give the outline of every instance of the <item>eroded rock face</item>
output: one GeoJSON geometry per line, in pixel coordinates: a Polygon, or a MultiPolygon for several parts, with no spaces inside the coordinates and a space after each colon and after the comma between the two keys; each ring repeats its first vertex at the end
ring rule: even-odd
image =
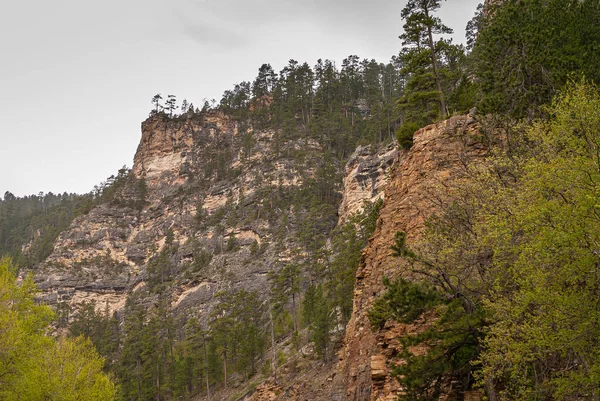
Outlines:
{"type": "Polygon", "coordinates": [[[397,144],[394,142],[386,146],[375,150],[370,146],[359,146],[349,159],[345,167],[345,175],[343,181],[343,198],[339,210],[339,224],[343,224],[351,214],[361,212],[363,208],[363,202],[366,200],[374,202],[384,197],[384,189],[385,185],[389,180],[389,175],[395,160],[398,153],[397,144]]]}
{"type": "MultiPolygon", "coordinates": [[[[389,180],[381,180],[385,188],[385,199],[377,224],[377,228],[364,253],[356,277],[353,315],[348,325],[343,347],[339,353],[339,359],[325,366],[326,376],[321,372],[309,374],[292,387],[298,391],[279,394],[276,400],[395,401],[403,391],[396,379],[390,376],[392,363],[402,363],[397,358],[400,348],[399,337],[420,333],[429,328],[435,316],[426,314],[409,325],[388,321],[383,329],[374,333],[366,316],[372,304],[384,291],[382,280],[385,275],[393,279],[399,276],[410,278],[409,272],[400,259],[393,257],[390,247],[397,231],[407,232],[409,245],[418,238],[424,227],[424,222],[435,210],[439,196],[448,196],[444,191],[447,184],[464,178],[464,164],[475,163],[484,159],[487,151],[478,140],[477,125],[472,117],[460,116],[424,128],[415,133],[413,147],[395,155],[393,169],[377,167],[365,168],[359,166],[390,166],[391,162],[360,161],[360,157],[372,152],[359,148],[347,165],[344,199],[356,199],[345,204],[359,205],[360,196],[354,197],[356,193],[371,194],[371,187],[357,185],[361,171],[388,170],[389,180]]],[[[426,353],[425,347],[419,346],[411,349],[414,354],[426,353]]],[[[476,399],[480,394],[465,394],[465,398],[476,399]]],[[[252,401],[261,401],[260,395],[256,394],[252,401]]],[[[344,215],[344,206],[340,207],[340,216],[344,215]]]]}
{"type": "Polygon", "coordinates": [[[149,186],[175,186],[184,183],[193,171],[205,166],[206,160],[199,159],[203,153],[197,151],[204,149],[204,145],[218,147],[232,147],[233,152],[235,147],[233,142],[238,136],[238,123],[219,111],[210,111],[201,118],[187,118],[183,116],[175,120],[160,117],[160,115],[142,122],[142,137],[134,158],[133,174],[139,179],[144,178],[149,186]]]}
{"type": "MultiPolygon", "coordinates": [[[[163,249],[170,235],[176,250],[170,257],[171,270],[168,294],[174,313],[206,316],[216,304],[215,295],[218,291],[242,289],[266,292],[267,274],[289,260],[289,250],[297,247],[294,231],[299,224],[293,210],[280,210],[273,200],[279,191],[301,187],[312,176],[323,154],[322,146],[312,139],[277,140],[278,132],[244,127],[220,113],[212,112],[204,116],[171,120],[157,115],[143,123],[141,140],[129,180],[114,201],[99,206],[73,221],[69,229],[59,236],[52,254],[36,273],[36,279],[46,301],[58,305],[65,304],[75,309],[79,302],[93,300],[104,310],[121,311],[128,295],[148,287],[150,278],[149,265],[151,258],[163,249]],[[203,266],[194,266],[198,251],[208,252],[212,258],[203,266]],[[141,203],[139,187],[142,180],[147,190],[141,203]]],[[[381,149],[359,148],[347,163],[340,196],[339,221],[343,223],[349,215],[360,210],[364,200],[373,201],[385,196],[376,231],[363,255],[356,277],[353,314],[338,361],[327,364],[311,360],[309,370],[284,389],[267,383],[249,397],[253,400],[393,400],[403,391],[391,376],[390,367],[400,346],[397,337],[420,332],[432,322],[426,315],[409,326],[388,322],[383,330],[372,332],[366,314],[374,301],[383,291],[382,278],[408,275],[400,260],[392,257],[390,247],[397,231],[406,231],[409,243],[418,238],[445,185],[462,178],[464,164],[483,159],[487,151],[477,140],[477,126],[470,117],[454,117],[446,121],[423,128],[415,134],[412,149],[398,153],[393,145],[381,149]]]]}
{"type": "MultiPolygon", "coordinates": [[[[273,131],[253,131],[251,127],[240,134],[237,123],[218,111],[211,111],[204,115],[186,116],[170,119],[160,114],[142,123],[142,136],[127,183],[112,201],[94,208],[86,215],[78,217],[56,241],[54,251],[36,272],[36,281],[43,293],[42,298],[51,304],[68,305],[73,311],[81,301],[96,301],[99,308],[117,311],[123,307],[128,294],[146,286],[149,276],[148,266],[150,259],[164,248],[168,235],[172,235],[173,246],[178,250],[170,257],[170,285],[172,308],[207,311],[216,291],[234,288],[264,291],[267,272],[276,267],[281,256],[280,250],[269,246],[273,241],[273,219],[262,217],[270,212],[266,195],[273,185],[281,186],[300,185],[307,175],[296,170],[298,162],[272,152],[273,131]],[[212,259],[203,266],[193,266],[194,256],[199,250],[211,255],[212,259]],[[243,146],[242,135],[252,135],[252,144],[243,146]],[[260,254],[251,256],[252,247],[261,245],[260,254]]],[[[307,164],[323,151],[318,143],[304,143],[280,143],[282,149],[302,147],[307,151],[307,164]]]]}
{"type": "MultiPolygon", "coordinates": [[[[416,333],[428,326],[428,319],[424,318],[410,325],[405,325],[389,322],[384,329],[376,333],[370,327],[367,314],[372,304],[384,291],[382,280],[384,276],[392,278],[400,276],[410,277],[400,259],[393,257],[390,247],[397,231],[406,231],[408,243],[417,239],[423,230],[425,221],[436,208],[435,198],[444,195],[445,184],[461,179],[464,173],[464,164],[483,159],[487,151],[477,140],[477,128],[472,118],[459,116],[424,128],[415,133],[413,147],[408,151],[403,151],[398,157],[398,165],[385,189],[385,201],[380,213],[376,231],[363,255],[356,277],[353,314],[347,328],[344,348],[340,352],[340,361],[332,393],[344,391],[346,400],[356,401],[396,399],[402,392],[395,379],[389,376],[389,367],[399,347],[397,338],[408,333],[416,333]]],[[[425,350],[414,350],[421,353],[425,350]]]]}
{"type": "MultiPolygon", "coordinates": [[[[300,223],[292,207],[285,210],[273,201],[284,192],[299,189],[313,176],[324,152],[323,146],[309,138],[281,139],[279,133],[270,129],[256,130],[251,126],[242,126],[217,110],[201,115],[189,115],[171,119],[159,114],[142,123],[142,135],[131,172],[113,200],[94,208],[87,214],[76,218],[68,229],[58,237],[53,252],[35,272],[36,282],[43,292],[41,298],[48,303],[74,311],[82,301],[95,301],[98,309],[118,312],[124,307],[126,298],[134,292],[149,288],[152,280],[151,261],[171,241],[176,250],[169,258],[168,296],[175,313],[207,315],[215,303],[214,295],[219,291],[245,289],[266,294],[268,272],[280,268],[289,258],[289,251],[298,247],[295,231],[300,223]],[[211,255],[203,265],[196,264],[199,253],[211,255]]],[[[347,189],[336,195],[346,203],[343,214],[359,211],[363,199],[373,200],[381,195],[385,173],[391,164],[394,146],[375,152],[361,147],[347,169],[347,189]]]]}

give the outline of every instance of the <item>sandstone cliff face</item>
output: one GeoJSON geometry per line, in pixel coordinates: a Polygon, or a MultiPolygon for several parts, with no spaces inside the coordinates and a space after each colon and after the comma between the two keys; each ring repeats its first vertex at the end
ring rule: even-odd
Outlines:
{"type": "MultiPolygon", "coordinates": [[[[127,296],[148,286],[151,278],[149,263],[171,237],[177,251],[170,256],[169,297],[174,312],[206,316],[215,304],[214,294],[221,290],[244,289],[265,292],[268,272],[278,268],[290,258],[289,251],[298,245],[293,234],[299,223],[293,210],[281,210],[274,199],[287,189],[301,188],[315,173],[315,168],[322,159],[323,149],[316,141],[304,138],[280,140],[277,132],[244,127],[217,111],[200,117],[172,120],[157,115],[142,124],[142,137],[128,181],[115,200],[100,206],[74,220],[69,229],[59,236],[52,254],[36,273],[36,279],[49,303],[74,309],[84,300],[96,301],[98,307],[118,311],[123,308],[127,296]],[[199,250],[212,256],[205,266],[193,266],[199,250]]],[[[470,117],[455,117],[441,123],[423,128],[415,134],[413,148],[398,153],[393,145],[377,150],[359,148],[345,166],[338,213],[339,223],[362,207],[363,200],[374,200],[385,196],[376,231],[364,253],[356,278],[353,313],[337,363],[323,364],[309,357],[299,366],[286,367],[294,381],[284,386],[266,383],[247,399],[254,400],[393,400],[403,391],[389,374],[390,365],[397,353],[399,336],[420,330],[429,323],[426,317],[410,326],[390,323],[379,333],[372,332],[366,315],[372,303],[383,291],[382,278],[408,274],[398,259],[392,257],[390,249],[396,231],[407,231],[409,241],[414,241],[422,231],[425,219],[435,210],[436,201],[448,183],[461,178],[464,164],[483,157],[486,151],[477,140],[477,127],[470,117]]]]}
{"type": "Polygon", "coordinates": [[[339,208],[339,224],[343,224],[351,214],[362,211],[363,203],[365,200],[374,202],[384,197],[384,189],[385,185],[389,180],[389,176],[394,162],[398,153],[397,144],[394,142],[386,146],[379,149],[374,149],[370,146],[359,146],[355,152],[351,155],[345,167],[345,172],[343,180],[343,198],[339,208]]]}
{"type": "MultiPolygon", "coordinates": [[[[59,235],[53,252],[36,272],[36,280],[46,302],[73,313],[82,301],[95,301],[98,309],[119,312],[129,295],[150,285],[152,274],[149,268],[151,261],[164,247],[170,235],[177,251],[169,259],[168,292],[173,310],[177,313],[207,315],[215,303],[214,294],[222,290],[240,289],[266,291],[268,272],[280,268],[289,258],[289,250],[299,247],[294,232],[300,223],[293,206],[284,207],[273,200],[305,186],[322,160],[323,148],[317,141],[304,138],[283,141],[273,129],[258,130],[240,124],[218,111],[210,111],[202,116],[183,116],[173,120],[159,115],[142,122],[142,136],[131,173],[113,201],[99,206],[74,220],[68,230],[59,235]],[[194,263],[199,253],[211,255],[203,267],[194,263]]],[[[361,209],[363,199],[375,199],[381,195],[385,173],[391,164],[395,150],[393,146],[380,151],[360,149],[346,169],[346,189],[336,196],[344,201],[342,217],[361,209]]]]}
{"type": "Polygon", "coordinates": [[[446,192],[447,184],[464,176],[464,165],[483,158],[486,151],[477,139],[478,133],[476,125],[470,117],[454,117],[438,124],[427,126],[414,134],[414,144],[410,150],[402,152],[398,157],[397,167],[385,189],[385,200],[377,225],[377,229],[364,253],[356,278],[353,315],[348,325],[344,347],[341,351],[335,382],[332,389],[333,399],[358,401],[373,400],[395,400],[402,390],[390,375],[390,362],[394,361],[399,345],[397,338],[408,333],[416,333],[429,323],[426,317],[412,325],[403,325],[389,322],[384,329],[376,333],[370,327],[367,314],[373,302],[384,290],[382,280],[384,276],[392,278],[400,276],[410,277],[410,274],[399,259],[392,256],[390,247],[398,230],[407,233],[409,243],[418,238],[424,227],[424,222],[435,210],[438,198],[450,195],[446,192]]]}
{"type": "MultiPolygon", "coordinates": [[[[197,170],[205,165],[209,149],[213,144],[215,147],[232,145],[239,136],[238,123],[230,119],[221,112],[215,111],[207,114],[200,119],[190,118],[172,121],[162,118],[151,118],[142,123],[142,136],[134,158],[133,174],[139,179],[144,178],[151,187],[164,186],[175,186],[183,184],[191,172],[186,169],[194,166],[197,170]],[[207,145],[205,150],[203,145],[207,145]]],[[[231,148],[232,153],[237,149],[231,148]]]]}
{"type": "MultiPolygon", "coordinates": [[[[455,183],[464,178],[465,165],[482,161],[486,154],[486,148],[481,144],[477,125],[472,117],[460,116],[424,128],[415,132],[413,148],[396,153],[393,162],[386,159],[387,150],[379,151],[379,163],[372,158],[366,163],[360,160],[360,155],[371,153],[360,148],[349,160],[344,181],[347,195],[340,208],[340,217],[344,215],[344,205],[352,205],[356,208],[360,202],[352,200],[356,193],[369,193],[368,186],[359,186],[361,172],[367,163],[378,167],[366,169],[386,171],[387,180],[382,180],[385,193],[377,196],[386,197],[377,223],[377,228],[363,254],[361,264],[356,275],[353,315],[347,327],[343,348],[339,352],[339,360],[313,367],[314,371],[297,380],[293,385],[285,389],[272,383],[263,384],[248,400],[339,401],[395,401],[403,393],[396,380],[390,375],[392,363],[401,363],[397,357],[400,346],[398,337],[421,332],[432,323],[433,317],[426,315],[410,325],[388,322],[382,331],[373,332],[368,321],[367,313],[373,303],[384,291],[382,280],[384,276],[392,278],[401,276],[410,278],[410,273],[400,259],[393,257],[390,247],[397,231],[407,232],[409,244],[419,238],[426,220],[436,209],[441,199],[450,196],[448,184],[455,183]]],[[[465,394],[465,399],[472,396],[478,400],[478,394],[465,394]]],[[[415,347],[412,352],[426,352],[415,347]]]]}
{"type": "MultiPolygon", "coordinates": [[[[265,213],[267,199],[256,191],[275,183],[283,187],[301,181],[300,174],[295,169],[297,161],[273,155],[271,149],[273,132],[246,130],[245,134],[253,136],[252,146],[243,149],[238,124],[216,110],[198,118],[182,118],[174,120],[159,115],[142,123],[142,136],[127,183],[113,202],[100,205],[87,214],[74,220],[68,230],[59,236],[54,251],[36,273],[37,281],[47,302],[75,309],[81,301],[96,301],[98,307],[118,311],[123,307],[128,294],[147,285],[149,259],[163,248],[170,232],[178,251],[171,257],[172,307],[205,310],[215,292],[234,286],[249,289],[264,288],[267,274],[282,256],[279,249],[264,247],[260,257],[250,258],[250,248],[255,242],[259,245],[273,242],[272,221],[262,218],[244,219],[244,213],[265,213]],[[199,271],[192,271],[190,264],[199,249],[214,256],[210,262],[199,271]],[[242,216],[226,217],[237,206],[243,210],[242,216]],[[224,251],[229,237],[235,238],[229,253],[224,251]],[[216,216],[210,224],[200,221],[199,210],[206,220],[216,216]]],[[[282,148],[304,147],[309,150],[307,158],[313,157],[321,151],[317,143],[282,143],[282,148]]]]}

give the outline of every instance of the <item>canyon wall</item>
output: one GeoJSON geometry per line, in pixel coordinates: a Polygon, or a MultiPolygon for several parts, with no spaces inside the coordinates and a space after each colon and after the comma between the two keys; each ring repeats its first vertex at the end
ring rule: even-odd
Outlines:
{"type": "Polygon", "coordinates": [[[401,277],[410,278],[410,273],[401,259],[392,256],[391,246],[397,231],[406,232],[408,244],[416,240],[423,231],[426,219],[435,211],[441,197],[452,196],[448,192],[450,183],[464,178],[466,165],[483,159],[487,151],[481,143],[475,120],[468,116],[459,116],[421,129],[414,134],[414,142],[412,148],[399,154],[396,167],[385,189],[385,201],[380,213],[376,230],[363,254],[362,260],[356,275],[353,314],[347,328],[344,347],[340,352],[336,376],[331,390],[333,400],[364,401],[394,401],[403,392],[395,379],[389,375],[391,364],[401,362],[396,359],[400,345],[397,339],[403,335],[418,332],[429,324],[426,317],[410,325],[388,322],[383,330],[375,332],[371,329],[367,315],[372,303],[384,292],[383,277],[401,277]]]}

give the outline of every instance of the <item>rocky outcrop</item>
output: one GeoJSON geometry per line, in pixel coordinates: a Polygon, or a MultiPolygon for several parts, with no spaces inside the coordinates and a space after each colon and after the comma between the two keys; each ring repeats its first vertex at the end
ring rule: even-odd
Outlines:
{"type": "MultiPolygon", "coordinates": [[[[409,325],[388,321],[383,329],[376,332],[371,329],[367,315],[372,304],[384,291],[382,280],[384,276],[392,278],[400,276],[410,278],[410,273],[400,259],[393,257],[390,249],[397,231],[407,232],[409,244],[418,239],[424,228],[425,221],[438,207],[440,199],[451,196],[449,184],[460,182],[465,176],[465,166],[483,160],[486,154],[486,147],[481,144],[477,125],[471,116],[459,116],[421,129],[414,134],[414,143],[411,149],[402,151],[396,154],[393,161],[376,162],[377,158],[360,160],[361,155],[375,154],[360,147],[347,164],[345,180],[345,199],[350,199],[363,188],[362,194],[371,194],[370,187],[357,185],[361,171],[386,171],[387,180],[382,180],[385,200],[377,224],[377,228],[364,252],[356,277],[353,314],[347,328],[343,347],[339,352],[339,360],[324,366],[326,370],[310,374],[293,387],[295,391],[281,392],[273,391],[263,399],[277,395],[277,400],[348,401],[393,401],[403,394],[403,390],[395,378],[390,376],[393,363],[402,363],[397,357],[401,346],[398,339],[403,336],[413,335],[423,331],[433,323],[434,316],[426,314],[409,325]],[[392,165],[393,169],[382,167],[392,165]],[[363,168],[370,165],[379,167],[363,168]]],[[[475,391],[463,394],[465,399],[478,400],[481,394],[475,391]]],[[[412,347],[410,351],[417,355],[427,352],[423,346],[412,347]]],[[[259,392],[253,396],[252,401],[263,401],[259,392]]],[[[381,161],[387,152],[375,152],[381,161]]]]}
{"type": "MultiPolygon", "coordinates": [[[[67,231],[61,233],[50,256],[36,271],[36,280],[46,302],[74,310],[81,301],[95,301],[99,308],[120,311],[129,295],[152,285],[153,273],[150,266],[154,257],[168,246],[167,292],[174,314],[208,316],[215,304],[215,294],[221,290],[242,289],[266,292],[268,272],[278,269],[290,259],[290,250],[298,248],[296,231],[302,222],[297,209],[284,199],[292,197],[315,177],[316,168],[323,159],[324,148],[317,142],[307,138],[284,139],[274,130],[257,130],[234,121],[219,112],[209,112],[203,115],[189,115],[171,119],[159,114],[142,123],[142,137],[131,173],[112,200],[75,219],[67,231]]],[[[338,217],[340,223],[361,209],[364,200],[372,201],[385,197],[375,233],[370,240],[356,275],[353,316],[348,326],[338,362],[322,363],[308,356],[299,366],[291,364],[282,375],[291,379],[286,385],[266,383],[247,398],[253,400],[393,400],[403,391],[390,376],[391,364],[398,353],[398,337],[418,332],[431,323],[426,315],[409,326],[388,322],[382,331],[372,332],[366,315],[372,303],[383,291],[382,278],[409,274],[400,260],[392,257],[390,247],[397,231],[406,231],[409,243],[419,237],[426,219],[435,209],[440,196],[445,196],[449,183],[462,179],[464,165],[485,155],[485,149],[478,141],[477,127],[470,117],[454,117],[446,121],[426,127],[415,133],[413,148],[398,153],[393,144],[381,149],[359,147],[345,166],[338,217]]]]}
{"type": "MultiPolygon", "coordinates": [[[[75,219],[67,230],[59,235],[53,252],[34,273],[44,301],[73,312],[82,301],[94,301],[99,309],[117,312],[122,309],[128,296],[153,284],[151,261],[164,249],[168,240],[173,249],[168,262],[168,295],[175,313],[207,315],[215,303],[214,294],[222,290],[240,289],[257,290],[264,295],[267,284],[267,273],[280,267],[289,260],[289,250],[297,248],[298,211],[285,198],[291,199],[309,183],[323,157],[324,149],[317,141],[307,138],[283,139],[279,133],[271,129],[257,130],[247,124],[243,125],[218,111],[209,111],[201,115],[193,114],[170,118],[162,114],[156,115],[142,123],[142,135],[131,172],[118,187],[112,200],[94,208],[90,212],[75,219]]],[[[346,189],[334,196],[345,201],[344,215],[358,211],[364,199],[373,200],[381,195],[384,181],[395,151],[392,145],[378,152],[361,147],[347,166],[346,189]]]]}
{"type": "Polygon", "coordinates": [[[389,175],[398,152],[397,148],[397,144],[393,142],[379,149],[375,149],[371,146],[359,146],[356,150],[350,157],[345,167],[345,172],[343,182],[343,198],[339,210],[339,224],[343,224],[351,214],[362,211],[364,200],[374,202],[384,197],[384,188],[389,179],[389,175]]]}
{"type": "MultiPolygon", "coordinates": [[[[203,309],[216,291],[236,284],[248,289],[264,287],[267,271],[275,265],[280,255],[275,249],[262,249],[261,256],[249,261],[252,245],[272,242],[270,221],[264,219],[244,220],[244,214],[266,207],[256,182],[266,183],[263,188],[276,181],[283,185],[301,181],[292,161],[273,155],[271,151],[272,132],[247,130],[244,134],[253,136],[253,146],[242,150],[242,140],[237,123],[218,111],[211,111],[203,115],[189,115],[171,119],[159,114],[142,123],[142,138],[135,157],[132,171],[111,201],[94,208],[89,213],[74,220],[67,231],[61,233],[55,244],[54,251],[36,271],[36,282],[43,293],[42,298],[52,304],[65,304],[74,310],[80,301],[96,301],[98,307],[116,311],[123,307],[128,294],[146,285],[149,279],[148,262],[163,249],[170,234],[176,251],[169,259],[172,307],[203,309]],[[191,265],[198,251],[211,256],[201,270],[191,265]],[[235,273],[225,281],[222,274],[229,270],[235,273]],[[243,209],[242,216],[231,216],[236,208],[243,209]],[[235,238],[230,249],[226,251],[229,238],[235,238]]],[[[313,145],[313,153],[321,150],[313,145]]]]}
{"type": "Polygon", "coordinates": [[[363,255],[356,277],[353,314],[347,328],[344,348],[340,352],[337,376],[332,392],[338,394],[343,391],[347,401],[384,400],[395,400],[402,392],[395,379],[389,376],[390,363],[394,361],[399,346],[397,338],[408,333],[416,333],[428,325],[429,320],[425,317],[411,325],[405,325],[389,322],[383,330],[375,333],[370,327],[367,314],[373,302],[384,290],[382,282],[383,277],[410,276],[408,269],[404,268],[400,259],[392,257],[391,247],[396,231],[406,231],[408,243],[417,239],[423,230],[425,221],[435,210],[441,196],[448,196],[448,184],[464,177],[464,165],[483,158],[486,151],[479,141],[477,128],[472,118],[460,116],[426,127],[414,133],[414,143],[411,149],[400,154],[397,167],[385,189],[385,201],[380,213],[376,231],[363,255]]]}
{"type": "Polygon", "coordinates": [[[142,123],[142,136],[134,158],[133,173],[138,179],[144,178],[150,186],[174,186],[182,184],[190,175],[189,167],[203,168],[207,159],[201,160],[202,153],[197,151],[203,149],[203,144],[229,147],[238,136],[238,123],[219,111],[212,111],[199,118],[185,118],[185,115],[175,120],[157,117],[148,119],[142,123]]]}

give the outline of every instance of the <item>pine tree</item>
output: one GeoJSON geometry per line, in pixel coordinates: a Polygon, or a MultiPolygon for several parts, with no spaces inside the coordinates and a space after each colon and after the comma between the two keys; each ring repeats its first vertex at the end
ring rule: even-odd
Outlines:
{"type": "Polygon", "coordinates": [[[269,278],[271,290],[271,299],[275,310],[279,311],[280,316],[291,299],[291,312],[293,323],[293,328],[294,332],[298,332],[297,313],[297,305],[300,289],[300,266],[293,263],[285,265],[279,272],[270,272],[268,276],[269,278]]]}
{"type": "Polygon", "coordinates": [[[596,83],[600,83],[600,23],[600,6],[597,0],[522,0],[507,0],[488,5],[484,15],[476,18],[472,25],[477,25],[477,38],[473,50],[473,60],[475,64],[475,71],[483,97],[479,107],[481,111],[508,114],[513,117],[532,119],[538,115],[540,106],[549,102],[558,89],[562,87],[573,73],[579,73],[596,83]]]}
{"type": "Polygon", "coordinates": [[[161,100],[163,99],[160,93],[158,94],[157,94],[153,97],[151,102],[155,105],[154,111],[156,114],[160,112],[163,108],[163,107],[160,103],[161,100]]]}
{"type": "Polygon", "coordinates": [[[177,110],[178,106],[176,104],[176,96],[174,95],[168,95],[165,106],[165,108],[169,113],[169,117],[173,117],[175,110],[177,110]]]}
{"type": "Polygon", "coordinates": [[[434,90],[439,104],[441,118],[445,118],[447,111],[445,97],[442,86],[442,80],[439,63],[439,45],[434,39],[434,35],[451,34],[452,30],[441,22],[440,18],[432,15],[441,7],[441,0],[410,0],[401,12],[402,18],[405,22],[404,27],[404,33],[399,37],[403,40],[402,44],[411,48],[405,52],[405,57],[412,62],[413,69],[420,65],[423,71],[415,75],[415,79],[420,76],[421,83],[415,84],[415,90],[429,97],[434,95],[427,88],[426,80],[427,74],[430,74],[435,84],[434,90]]]}

